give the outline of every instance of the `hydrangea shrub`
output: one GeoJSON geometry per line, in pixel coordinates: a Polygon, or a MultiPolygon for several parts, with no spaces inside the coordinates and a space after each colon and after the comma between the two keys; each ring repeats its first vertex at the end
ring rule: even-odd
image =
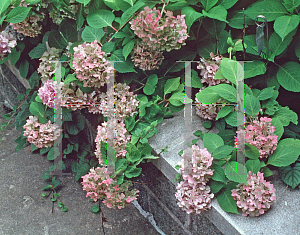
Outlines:
{"type": "Polygon", "coordinates": [[[11,51],[17,44],[16,38],[11,34],[5,31],[2,31],[0,34],[0,60],[3,60],[5,56],[12,52],[11,51]]]}

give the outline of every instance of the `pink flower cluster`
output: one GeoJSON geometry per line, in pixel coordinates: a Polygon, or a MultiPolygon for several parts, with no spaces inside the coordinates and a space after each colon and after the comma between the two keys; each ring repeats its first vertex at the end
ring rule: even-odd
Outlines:
{"type": "Polygon", "coordinates": [[[95,169],[91,168],[89,173],[81,177],[83,180],[82,184],[84,189],[87,193],[86,197],[90,196],[95,202],[98,200],[103,200],[102,202],[109,208],[116,208],[120,209],[123,208],[132,201],[137,199],[138,195],[137,194],[139,191],[135,189],[129,189],[132,185],[132,183],[128,181],[120,185],[117,184],[117,180],[109,176],[110,172],[104,167],[98,167],[95,169]]]}
{"type": "Polygon", "coordinates": [[[39,148],[48,147],[52,147],[54,143],[54,142],[60,135],[60,131],[59,127],[55,124],[51,124],[51,122],[49,119],[48,123],[44,124],[40,123],[37,116],[29,116],[29,118],[26,123],[23,127],[25,129],[23,135],[27,137],[27,141],[35,145],[39,148]]]}
{"type": "Polygon", "coordinates": [[[74,49],[73,65],[78,79],[84,82],[84,87],[89,86],[100,87],[105,85],[109,78],[109,75],[114,72],[114,69],[109,62],[105,54],[101,49],[100,45],[96,42],[98,41],[96,40],[90,44],[85,42],[77,47],[72,48],[74,49]]]}
{"type": "MultiPolygon", "coordinates": [[[[260,120],[261,121],[255,120],[248,125],[247,126],[245,130],[245,142],[250,144],[254,146],[259,150],[260,158],[266,158],[273,153],[275,149],[276,149],[278,136],[274,134],[275,128],[271,123],[272,119],[267,117],[261,117],[260,120]]],[[[239,130],[241,131],[237,131],[238,135],[237,140],[241,139],[240,138],[239,135],[241,135],[243,131],[244,130],[239,130]]]]}
{"type": "Polygon", "coordinates": [[[123,158],[127,157],[126,156],[127,151],[125,150],[126,144],[130,141],[131,135],[128,134],[123,121],[119,123],[117,120],[112,123],[112,126],[108,126],[108,124],[106,121],[97,127],[98,132],[95,140],[96,144],[96,148],[95,153],[96,157],[99,158],[99,164],[104,164],[102,157],[101,150],[101,140],[105,143],[107,143],[108,136],[107,129],[112,131],[113,132],[108,134],[113,134],[114,146],[112,146],[116,152],[116,157],[123,158]]]}
{"type": "Polygon", "coordinates": [[[11,53],[11,51],[17,44],[16,38],[11,34],[4,31],[3,30],[0,34],[0,60],[3,60],[6,55],[10,53],[11,53]]]}
{"type": "Polygon", "coordinates": [[[243,210],[243,214],[241,215],[246,216],[250,215],[250,217],[259,216],[265,213],[269,209],[273,202],[276,198],[275,192],[276,190],[270,182],[267,182],[264,178],[263,173],[258,172],[257,174],[251,174],[251,170],[248,173],[248,178],[246,184],[241,183],[237,185],[237,189],[231,190],[232,194],[231,194],[237,202],[237,206],[243,210]]]}
{"type": "Polygon", "coordinates": [[[48,51],[45,51],[42,56],[39,60],[41,61],[37,70],[41,75],[41,79],[44,84],[47,80],[52,79],[55,73],[56,65],[57,65],[60,58],[60,56],[61,50],[53,47],[48,51]]]}
{"type": "Polygon", "coordinates": [[[160,51],[154,50],[146,45],[142,42],[138,42],[133,49],[132,60],[133,61],[135,66],[145,71],[146,70],[153,70],[158,69],[160,65],[161,65],[164,58],[163,53],[160,51]]]}
{"type": "Polygon", "coordinates": [[[54,107],[55,98],[58,98],[58,91],[59,87],[63,86],[63,84],[61,81],[59,86],[58,84],[57,86],[57,82],[52,80],[48,80],[40,89],[39,87],[38,94],[39,98],[42,100],[44,104],[51,108],[55,108],[54,107]]]}
{"type": "Polygon", "coordinates": [[[201,149],[196,145],[192,145],[192,155],[191,160],[189,154],[184,151],[182,156],[183,158],[179,164],[181,173],[184,180],[178,184],[177,188],[176,186],[177,191],[174,196],[179,200],[178,205],[180,207],[189,214],[194,213],[198,214],[211,208],[211,200],[214,196],[214,194],[210,192],[210,187],[206,184],[213,174],[213,170],[210,168],[212,164],[213,159],[209,153],[206,148],[201,149]],[[185,174],[184,169],[184,163],[185,159],[188,163],[188,166],[185,166],[185,168],[189,168],[192,172],[191,174],[185,174]]]}
{"type": "Polygon", "coordinates": [[[201,70],[201,74],[200,75],[202,76],[201,81],[201,83],[207,83],[209,87],[210,86],[217,85],[221,83],[231,83],[226,79],[214,79],[214,77],[219,68],[222,58],[221,56],[215,55],[212,53],[210,53],[210,60],[206,60],[202,58],[201,58],[199,63],[197,67],[197,69],[201,70]]]}
{"type": "Polygon", "coordinates": [[[148,47],[152,48],[154,50],[164,51],[165,50],[169,52],[173,49],[180,49],[182,45],[185,45],[185,40],[189,37],[187,33],[187,26],[184,19],[185,15],[178,15],[177,17],[173,16],[173,12],[169,11],[164,11],[165,15],[163,17],[159,10],[155,7],[151,10],[147,5],[139,14],[136,18],[129,22],[131,24],[131,28],[135,33],[138,37],[142,39],[144,43],[146,43],[148,47]]]}
{"type": "Polygon", "coordinates": [[[131,116],[131,117],[136,113],[137,113],[136,109],[137,109],[139,102],[136,98],[136,95],[133,94],[133,92],[129,92],[130,87],[124,83],[116,83],[114,86],[114,91],[113,93],[111,89],[107,93],[103,93],[100,95],[101,103],[99,107],[91,107],[89,111],[89,112],[98,113],[100,112],[105,116],[111,117],[121,121],[121,120],[125,120],[126,117],[131,116]],[[113,100],[114,108],[110,113],[108,101],[109,103],[109,97],[114,97],[113,100]]]}

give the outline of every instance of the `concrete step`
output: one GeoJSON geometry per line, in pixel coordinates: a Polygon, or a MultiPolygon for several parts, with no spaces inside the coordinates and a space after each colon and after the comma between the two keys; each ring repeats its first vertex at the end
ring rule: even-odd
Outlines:
{"type": "MultiPolygon", "coordinates": [[[[199,215],[192,215],[193,218],[205,215],[224,235],[236,235],[240,234],[244,235],[263,234],[267,235],[292,234],[300,234],[300,219],[299,215],[300,207],[300,196],[298,188],[294,190],[287,188],[280,178],[277,171],[273,171],[274,175],[266,179],[271,182],[276,189],[276,200],[269,211],[260,217],[243,217],[240,210],[240,214],[233,214],[222,211],[215,197],[212,201],[212,209],[199,215]]],[[[157,154],[168,144],[168,153],[161,153],[160,158],[153,161],[153,163],[165,176],[174,186],[178,186],[174,179],[178,171],[174,168],[181,159],[178,152],[184,148],[184,137],[185,131],[184,110],[177,112],[173,118],[163,120],[157,127],[158,134],[149,139],[149,143],[154,149],[157,154]]],[[[192,118],[192,134],[197,130],[202,130],[203,133],[208,131],[201,125],[205,120],[195,114],[195,107],[193,107],[192,118]]],[[[175,198],[175,191],[169,191],[163,196],[169,199],[175,198]]],[[[219,133],[215,126],[208,132],[213,133],[219,133]]],[[[201,138],[197,143],[200,148],[204,148],[201,138]]]]}

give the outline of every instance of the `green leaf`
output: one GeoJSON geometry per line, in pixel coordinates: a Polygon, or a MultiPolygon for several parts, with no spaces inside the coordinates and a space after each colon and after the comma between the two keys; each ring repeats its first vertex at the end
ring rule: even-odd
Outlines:
{"type": "Polygon", "coordinates": [[[29,62],[26,60],[22,60],[20,64],[19,71],[22,78],[26,78],[28,73],[29,67],[29,62]]]}
{"type": "Polygon", "coordinates": [[[300,65],[299,63],[291,61],[288,62],[284,64],[285,65],[280,66],[276,76],[277,76],[278,81],[283,88],[289,91],[296,92],[300,92],[300,72],[299,74],[300,65]]]}
{"type": "Polygon", "coordinates": [[[169,99],[168,99],[170,103],[171,104],[175,106],[181,106],[183,104],[187,104],[192,102],[192,100],[190,98],[186,97],[184,93],[179,92],[177,93],[173,93],[169,99]]]}
{"type": "Polygon", "coordinates": [[[136,1],[137,0],[122,0],[128,3],[132,6],[133,6],[136,1]]]}
{"type": "Polygon", "coordinates": [[[254,116],[258,114],[258,113],[261,108],[260,102],[259,101],[256,97],[246,94],[245,99],[245,113],[254,117],[254,116]]]}
{"type": "Polygon", "coordinates": [[[300,184],[300,163],[298,162],[297,162],[294,167],[288,166],[279,168],[279,172],[280,176],[284,183],[290,186],[294,189],[300,184]]]}
{"type": "Polygon", "coordinates": [[[236,98],[237,94],[237,90],[232,86],[227,84],[219,84],[215,86],[214,91],[221,97],[231,102],[236,103],[237,99],[236,98]]]}
{"type": "Polygon", "coordinates": [[[248,159],[245,165],[249,173],[249,171],[250,171],[255,174],[259,171],[261,167],[260,166],[260,161],[257,159],[254,160],[250,159],[249,161],[248,159]]]}
{"type": "Polygon", "coordinates": [[[133,167],[129,170],[131,171],[126,171],[125,174],[126,177],[129,178],[137,177],[141,174],[142,168],[137,168],[133,167]]]}
{"type": "Polygon", "coordinates": [[[68,143],[67,148],[66,147],[63,151],[64,154],[70,154],[73,150],[73,145],[69,144],[68,143]]]}
{"type": "Polygon", "coordinates": [[[21,51],[16,51],[16,48],[15,48],[11,51],[10,58],[11,63],[15,66],[19,59],[20,59],[21,51]]]}
{"type": "Polygon", "coordinates": [[[90,26],[94,28],[102,28],[108,26],[112,27],[112,22],[114,21],[115,17],[115,16],[111,11],[102,9],[101,10],[97,10],[87,15],[87,22],[89,25],[90,26]]]}
{"type": "Polygon", "coordinates": [[[231,195],[231,190],[236,188],[236,183],[232,182],[225,186],[225,190],[221,190],[223,191],[217,196],[217,200],[221,208],[225,211],[229,213],[234,213],[239,214],[237,208],[236,202],[232,196],[231,195]]]}
{"type": "Polygon", "coordinates": [[[67,130],[69,134],[73,135],[77,135],[78,133],[84,129],[85,123],[84,118],[80,115],[75,115],[77,116],[72,116],[73,120],[72,122],[67,122],[65,123],[66,127],[67,130]]]}
{"type": "Polygon", "coordinates": [[[52,147],[46,147],[48,148],[44,147],[40,149],[40,154],[42,155],[48,152],[51,148],[52,147]]]}
{"type": "Polygon", "coordinates": [[[67,18],[65,18],[61,23],[59,26],[59,30],[63,37],[67,42],[71,42],[73,43],[78,41],[78,38],[77,25],[75,20],[67,18]]]}
{"type": "Polygon", "coordinates": [[[206,121],[202,123],[202,126],[207,129],[210,129],[212,125],[211,121],[206,121]]]}
{"type": "Polygon", "coordinates": [[[203,134],[201,130],[198,130],[192,134],[196,135],[195,136],[199,137],[203,136],[203,134]]]}
{"type": "Polygon", "coordinates": [[[271,0],[264,0],[266,1],[256,2],[248,8],[245,11],[245,15],[246,15],[252,19],[254,20],[258,15],[262,15],[265,16],[268,22],[276,20],[279,17],[288,13],[285,8],[280,2],[271,0]]]}
{"type": "Polygon", "coordinates": [[[298,58],[300,61],[300,44],[297,44],[295,48],[295,54],[298,58]]]}
{"type": "Polygon", "coordinates": [[[79,31],[82,27],[84,23],[85,19],[83,16],[83,12],[84,10],[83,5],[80,5],[78,10],[76,14],[76,23],[77,31],[79,31]]]}
{"type": "Polygon", "coordinates": [[[235,127],[237,126],[237,112],[235,111],[233,112],[232,112],[224,118],[227,124],[232,126],[235,127]]]}
{"type": "Polygon", "coordinates": [[[25,19],[28,15],[32,7],[15,7],[10,11],[5,20],[10,23],[19,23],[25,20],[25,19]]]}
{"type": "Polygon", "coordinates": [[[100,209],[98,204],[94,204],[91,208],[91,212],[96,213],[97,213],[101,210],[100,209]]]}
{"type": "Polygon", "coordinates": [[[273,173],[268,167],[263,167],[260,171],[260,172],[265,174],[264,175],[265,178],[273,175],[273,173]]]}
{"type": "MultiPolygon", "coordinates": [[[[238,29],[243,29],[243,11],[239,10],[236,11],[230,12],[229,11],[228,18],[228,25],[233,28],[238,29]]],[[[249,18],[249,17],[245,15],[245,28],[247,28],[253,21],[253,20],[249,18]]]]}
{"type": "Polygon", "coordinates": [[[205,133],[203,138],[203,142],[205,149],[206,147],[208,151],[212,152],[219,147],[225,144],[222,138],[216,134],[212,133],[205,133]]]}
{"type": "Polygon", "coordinates": [[[287,106],[285,107],[280,107],[278,111],[276,111],[272,118],[277,118],[279,119],[283,126],[288,126],[290,123],[291,122],[297,125],[298,123],[298,118],[297,114],[294,111],[290,110],[287,106]]]}
{"type": "Polygon", "coordinates": [[[28,55],[29,55],[31,59],[34,59],[41,58],[45,51],[47,51],[47,48],[45,44],[40,43],[30,51],[28,55]]]}
{"type": "Polygon", "coordinates": [[[276,19],[274,25],[274,29],[277,34],[284,40],[285,37],[291,32],[295,29],[296,29],[299,24],[300,19],[299,18],[297,15],[291,15],[293,16],[285,15],[276,19]]]}
{"type": "Polygon", "coordinates": [[[101,39],[105,34],[105,33],[102,28],[101,30],[99,27],[99,29],[93,28],[89,26],[85,26],[84,30],[82,32],[81,36],[84,41],[89,42],[94,42],[96,39],[98,43],[101,39]]]}
{"type": "Polygon", "coordinates": [[[295,30],[285,37],[283,41],[282,40],[280,36],[275,32],[272,33],[269,40],[269,60],[273,62],[274,62],[274,58],[284,52],[288,46],[291,42],[296,32],[296,30],[295,30]]]}
{"type": "Polygon", "coordinates": [[[260,91],[256,97],[259,100],[266,100],[270,98],[274,95],[274,91],[273,87],[268,87],[260,91]]]}
{"type": "Polygon", "coordinates": [[[287,138],[280,141],[279,142],[276,149],[271,156],[269,156],[267,164],[274,165],[272,166],[282,167],[287,166],[295,162],[300,154],[300,140],[291,138],[287,138]]]}
{"type": "Polygon", "coordinates": [[[30,112],[34,115],[41,117],[45,118],[44,117],[44,108],[45,108],[43,104],[36,102],[32,102],[29,107],[30,112]]]}
{"type": "Polygon", "coordinates": [[[68,74],[65,80],[64,79],[64,84],[68,84],[73,81],[77,80],[75,76],[72,74],[68,74]]]}
{"type": "Polygon", "coordinates": [[[132,117],[127,117],[125,120],[125,126],[128,132],[132,131],[135,125],[135,119],[132,117]]]}
{"type": "Polygon", "coordinates": [[[58,49],[63,49],[67,47],[68,43],[64,37],[63,38],[61,34],[60,34],[58,30],[52,30],[49,34],[48,40],[49,46],[50,47],[54,47],[58,49]]]}
{"type": "Polygon", "coordinates": [[[82,163],[84,164],[80,165],[77,171],[77,173],[75,177],[75,180],[78,181],[81,177],[85,175],[89,172],[90,168],[89,164],[85,163],[82,163]]]}
{"type": "Polygon", "coordinates": [[[214,7],[207,12],[203,10],[202,11],[203,15],[210,18],[215,19],[226,22],[227,23],[229,22],[226,19],[227,15],[227,11],[223,6],[219,5],[215,7],[214,7]]]}
{"type": "Polygon", "coordinates": [[[202,4],[205,10],[205,11],[209,11],[213,6],[215,6],[218,1],[219,0],[200,0],[200,1],[202,4]]]}
{"type": "Polygon", "coordinates": [[[222,182],[212,180],[210,184],[209,185],[212,193],[216,194],[217,193],[223,188],[226,184],[225,184],[222,182]]]}
{"type": "Polygon", "coordinates": [[[11,0],[2,0],[0,6],[0,14],[1,16],[3,12],[6,11],[11,3],[11,0]]]}
{"type": "Polygon", "coordinates": [[[273,134],[278,136],[277,140],[279,140],[282,136],[284,132],[284,128],[279,118],[277,117],[272,117],[272,122],[271,120],[272,126],[276,127],[275,128],[275,132],[273,134]]]}
{"type": "Polygon", "coordinates": [[[120,159],[116,162],[115,167],[115,171],[120,173],[124,171],[127,167],[127,159],[120,159]]]}
{"type": "Polygon", "coordinates": [[[259,158],[259,150],[254,146],[248,143],[246,143],[245,146],[245,155],[249,158],[254,160],[259,158]]]}
{"type": "Polygon", "coordinates": [[[145,87],[143,88],[143,92],[147,95],[151,95],[155,92],[156,86],[156,85],[158,82],[158,76],[156,74],[152,74],[148,77],[145,87]]]}
{"type": "Polygon", "coordinates": [[[123,48],[123,53],[125,60],[126,60],[129,54],[130,54],[136,43],[136,40],[130,40],[129,43],[126,44],[123,48]]]}
{"type": "Polygon", "coordinates": [[[218,3],[218,5],[220,5],[224,7],[226,9],[228,9],[234,6],[238,1],[239,0],[219,0],[218,3]]]}
{"type": "Polygon", "coordinates": [[[235,148],[231,146],[226,145],[222,145],[217,148],[212,152],[212,156],[213,158],[218,160],[221,159],[225,159],[223,158],[231,154],[232,152],[235,148]]]}
{"type": "Polygon", "coordinates": [[[128,143],[125,149],[126,149],[127,153],[126,154],[126,159],[131,162],[133,163],[137,161],[141,158],[141,154],[139,150],[136,147],[136,146],[131,143],[128,143]]]}
{"type": "Polygon", "coordinates": [[[123,55],[123,51],[124,50],[120,49],[113,52],[112,53],[110,59],[110,61],[124,61],[122,62],[116,62],[114,65],[115,69],[120,73],[137,72],[134,69],[134,65],[132,61],[128,59],[125,62],[125,59],[123,55]]]}
{"type": "Polygon", "coordinates": [[[215,86],[210,86],[208,87],[207,87],[198,93],[196,95],[197,100],[201,103],[205,104],[209,104],[217,102],[221,97],[218,94],[215,90],[215,86]]]}
{"type": "Polygon", "coordinates": [[[145,3],[143,1],[139,1],[135,3],[134,6],[133,6],[129,8],[123,13],[121,17],[121,21],[120,25],[122,25],[126,23],[132,16],[136,11],[143,7],[144,7],[145,3]]]}
{"type": "Polygon", "coordinates": [[[221,109],[218,113],[216,119],[217,120],[223,117],[225,117],[232,111],[233,107],[232,105],[229,105],[225,106],[222,108],[221,109]]]}
{"type": "Polygon", "coordinates": [[[196,20],[203,16],[204,15],[200,13],[193,9],[192,7],[187,6],[183,8],[182,7],[181,14],[184,15],[185,15],[185,21],[189,32],[190,28],[196,20]]]}
{"type": "Polygon", "coordinates": [[[228,59],[222,59],[220,66],[221,67],[221,71],[224,77],[231,82],[236,85],[237,81],[242,81],[243,79],[244,78],[240,76],[243,69],[240,63],[237,63],[239,62],[228,59]]]}
{"type": "MultiPolygon", "coordinates": [[[[198,73],[194,70],[192,70],[191,73],[192,73],[191,80],[191,87],[196,88],[202,88],[203,86],[202,82],[201,84],[201,79],[199,78],[198,73]]],[[[181,85],[185,86],[182,84],[181,84],[181,85]]]]}
{"type": "Polygon", "coordinates": [[[212,170],[213,168],[214,170],[212,178],[213,180],[222,182],[226,184],[227,183],[226,180],[224,170],[222,167],[216,164],[213,164],[212,170]]]}
{"type": "Polygon", "coordinates": [[[38,149],[38,147],[36,145],[32,144],[31,145],[31,152],[32,152],[38,149]]]}
{"type": "Polygon", "coordinates": [[[180,77],[178,77],[176,78],[168,79],[164,87],[164,95],[166,95],[172,92],[173,91],[174,91],[179,87],[180,83],[180,77]]]}
{"type": "Polygon", "coordinates": [[[43,171],[42,178],[43,179],[49,179],[51,176],[50,171],[45,171],[44,173],[43,171]]]}
{"type": "Polygon", "coordinates": [[[234,161],[230,161],[230,162],[226,164],[225,170],[225,174],[229,180],[239,183],[246,183],[247,181],[247,169],[243,165],[239,163],[234,161]],[[241,170],[241,171],[239,170],[240,168],[241,170]]]}
{"type": "Polygon", "coordinates": [[[253,62],[247,63],[244,64],[245,71],[244,76],[245,79],[257,76],[258,75],[265,74],[266,72],[266,66],[264,62],[263,61],[259,61],[255,60],[253,62]]]}
{"type": "Polygon", "coordinates": [[[42,188],[44,189],[41,190],[45,191],[44,190],[52,189],[53,186],[52,185],[48,185],[42,188]]]}
{"type": "Polygon", "coordinates": [[[60,154],[59,148],[55,147],[51,147],[51,148],[48,153],[47,156],[47,160],[55,160],[59,155],[60,157],[61,152],[60,154]]]}

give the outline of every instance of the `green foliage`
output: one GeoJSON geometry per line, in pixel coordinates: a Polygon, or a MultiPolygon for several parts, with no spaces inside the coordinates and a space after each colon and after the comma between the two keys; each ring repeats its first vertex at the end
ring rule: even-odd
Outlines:
{"type": "Polygon", "coordinates": [[[222,138],[216,134],[212,133],[206,133],[205,135],[204,133],[203,141],[204,147],[207,148],[208,151],[212,152],[218,148],[219,147],[225,144],[222,138]]]}
{"type": "Polygon", "coordinates": [[[279,170],[280,176],[284,183],[290,186],[294,189],[300,184],[300,163],[298,162],[297,161],[293,167],[291,166],[280,167],[279,170]]]}
{"type": "Polygon", "coordinates": [[[87,21],[88,25],[94,28],[98,28],[99,29],[108,26],[112,26],[112,22],[114,21],[115,17],[115,16],[111,11],[102,9],[93,12],[87,16],[87,21]]]}
{"type": "Polygon", "coordinates": [[[236,202],[231,195],[231,190],[236,188],[237,183],[232,182],[232,183],[227,184],[224,189],[221,190],[220,194],[218,194],[217,199],[218,202],[221,208],[225,211],[230,213],[234,213],[238,214],[236,202]]]}
{"type": "Polygon", "coordinates": [[[225,167],[225,174],[228,179],[234,182],[241,183],[246,183],[247,181],[247,171],[246,167],[239,163],[234,161],[231,161],[227,163],[225,167]]]}
{"type": "Polygon", "coordinates": [[[188,32],[195,21],[203,16],[204,15],[200,13],[193,9],[192,7],[187,6],[183,8],[182,7],[181,14],[182,14],[186,15],[185,16],[185,21],[187,25],[188,29],[188,32]]]}
{"type": "Polygon", "coordinates": [[[100,41],[104,35],[105,34],[103,30],[101,29],[99,29],[93,28],[89,26],[85,26],[84,30],[82,32],[81,36],[84,41],[89,42],[94,42],[96,39],[99,43],[100,41]]]}
{"type": "Polygon", "coordinates": [[[284,65],[279,67],[279,69],[277,73],[277,77],[278,81],[282,87],[289,91],[296,92],[300,92],[300,76],[299,72],[298,72],[300,68],[300,64],[299,63],[290,61],[290,62],[285,63],[284,65]]]}

